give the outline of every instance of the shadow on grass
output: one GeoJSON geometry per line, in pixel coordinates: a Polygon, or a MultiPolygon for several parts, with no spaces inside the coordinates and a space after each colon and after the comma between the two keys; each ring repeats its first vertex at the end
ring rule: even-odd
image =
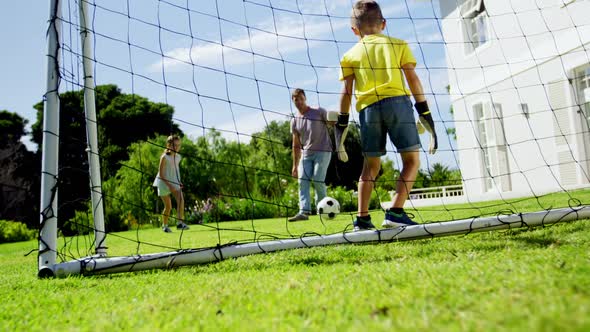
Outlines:
{"type": "Polygon", "coordinates": [[[561,239],[543,237],[539,237],[535,236],[536,237],[525,237],[512,239],[515,241],[519,241],[531,245],[531,248],[537,248],[539,247],[546,248],[559,245],[563,245],[564,241],[561,239]]]}

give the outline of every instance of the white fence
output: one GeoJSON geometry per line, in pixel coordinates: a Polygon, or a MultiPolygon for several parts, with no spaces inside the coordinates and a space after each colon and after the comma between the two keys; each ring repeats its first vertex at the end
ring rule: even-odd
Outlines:
{"type": "MultiPolygon", "coordinates": [[[[462,185],[452,185],[448,186],[434,187],[413,189],[410,193],[410,198],[405,202],[405,207],[413,208],[425,206],[430,206],[452,204],[458,204],[465,203],[466,199],[462,185]]],[[[386,209],[391,207],[392,203],[393,202],[382,202],[382,208],[386,209]]],[[[391,200],[393,200],[396,191],[390,191],[391,200]]]]}
{"type": "MultiPolygon", "coordinates": [[[[428,199],[435,198],[452,197],[463,196],[463,185],[452,185],[450,186],[431,187],[425,188],[421,188],[413,189],[410,193],[410,199],[413,200],[428,199]]],[[[395,191],[389,191],[392,201],[395,194],[395,191]]]]}

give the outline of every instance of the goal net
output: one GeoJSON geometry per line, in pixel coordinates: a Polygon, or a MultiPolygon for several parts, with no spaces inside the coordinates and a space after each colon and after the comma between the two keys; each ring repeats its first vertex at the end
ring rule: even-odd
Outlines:
{"type": "MultiPolygon", "coordinates": [[[[327,195],[339,203],[340,213],[330,219],[316,211],[315,202],[308,220],[292,222],[287,219],[300,211],[299,179],[293,171],[291,120],[299,114],[291,95],[296,88],[304,89],[307,105],[336,112],[340,110],[342,56],[360,40],[351,30],[351,9],[354,1],[216,0],[51,0],[47,34],[47,91],[44,97],[43,157],[39,265],[39,276],[111,273],[203,263],[257,253],[315,246],[409,240],[508,228],[540,226],[590,217],[590,34],[590,2],[557,0],[533,1],[497,0],[379,1],[385,21],[383,33],[406,41],[417,62],[416,72],[421,81],[434,119],[439,144],[436,154],[428,154],[429,132],[421,134],[420,169],[404,207],[418,225],[380,230],[385,209],[391,207],[403,162],[397,149],[389,140],[370,198],[369,211],[378,230],[354,232],[351,224],[357,215],[358,183],[363,165],[359,113],[352,110],[346,139],[347,163],[332,154],[325,179],[311,183],[312,202],[317,182],[327,184],[327,195]],[[182,144],[174,160],[180,160],[174,183],[182,192],[184,208],[170,195],[169,233],[162,230],[166,199],[161,199],[154,184],[162,155],[175,149],[166,138],[177,134],[182,144]]],[[[335,128],[327,125],[331,140],[335,139],[335,128]]]]}

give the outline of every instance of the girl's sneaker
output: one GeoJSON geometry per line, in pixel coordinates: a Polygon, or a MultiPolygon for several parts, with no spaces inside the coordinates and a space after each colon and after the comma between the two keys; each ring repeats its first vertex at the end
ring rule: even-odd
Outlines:
{"type": "Polygon", "coordinates": [[[170,233],[172,232],[170,228],[169,229],[168,225],[164,225],[162,228],[162,230],[166,233],[170,233]]]}
{"type": "Polygon", "coordinates": [[[188,230],[189,228],[190,227],[183,222],[181,222],[177,224],[177,229],[180,230],[188,230]]]}

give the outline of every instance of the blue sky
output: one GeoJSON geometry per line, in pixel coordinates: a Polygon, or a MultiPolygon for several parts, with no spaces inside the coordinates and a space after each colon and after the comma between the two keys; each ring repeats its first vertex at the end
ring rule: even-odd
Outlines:
{"type": "MultiPolygon", "coordinates": [[[[202,135],[204,127],[222,129],[226,138],[248,141],[248,135],[259,130],[271,120],[284,120],[296,112],[290,101],[289,88],[300,87],[306,90],[309,105],[319,105],[329,110],[338,110],[338,94],[341,88],[338,78],[339,57],[357,41],[349,27],[351,0],[247,0],[190,1],[187,9],[187,0],[96,0],[97,7],[92,11],[93,25],[97,32],[94,51],[97,62],[95,78],[97,84],[115,83],[126,93],[133,92],[159,102],[166,102],[175,107],[175,117],[184,132],[192,136],[202,135]]],[[[7,2],[0,13],[1,42],[6,46],[0,65],[3,78],[0,82],[0,108],[18,113],[33,123],[36,115],[32,105],[41,100],[45,91],[46,41],[48,2],[22,0],[7,2]]],[[[444,132],[444,126],[452,126],[445,86],[447,82],[445,55],[438,20],[440,16],[438,1],[380,1],[388,23],[385,33],[408,41],[419,63],[419,74],[427,91],[432,94],[428,99],[439,123],[440,151],[429,162],[441,161],[452,167],[456,166],[449,149],[452,142],[444,132]]],[[[73,81],[80,81],[81,68],[77,58],[66,55],[63,60],[67,69],[76,75],[73,81]]],[[[75,49],[79,47],[77,30],[63,26],[64,43],[75,49]]],[[[76,18],[75,4],[63,1],[64,18],[76,18]]],[[[74,85],[62,83],[62,89],[73,89],[74,85]]]]}
{"type": "Polygon", "coordinates": [[[0,12],[0,41],[3,46],[3,50],[0,54],[0,108],[15,112],[27,119],[31,123],[35,121],[36,113],[32,106],[37,102],[41,101],[44,93],[46,83],[45,64],[46,44],[45,33],[48,14],[48,2],[27,0],[11,1],[3,3],[0,12]]]}

